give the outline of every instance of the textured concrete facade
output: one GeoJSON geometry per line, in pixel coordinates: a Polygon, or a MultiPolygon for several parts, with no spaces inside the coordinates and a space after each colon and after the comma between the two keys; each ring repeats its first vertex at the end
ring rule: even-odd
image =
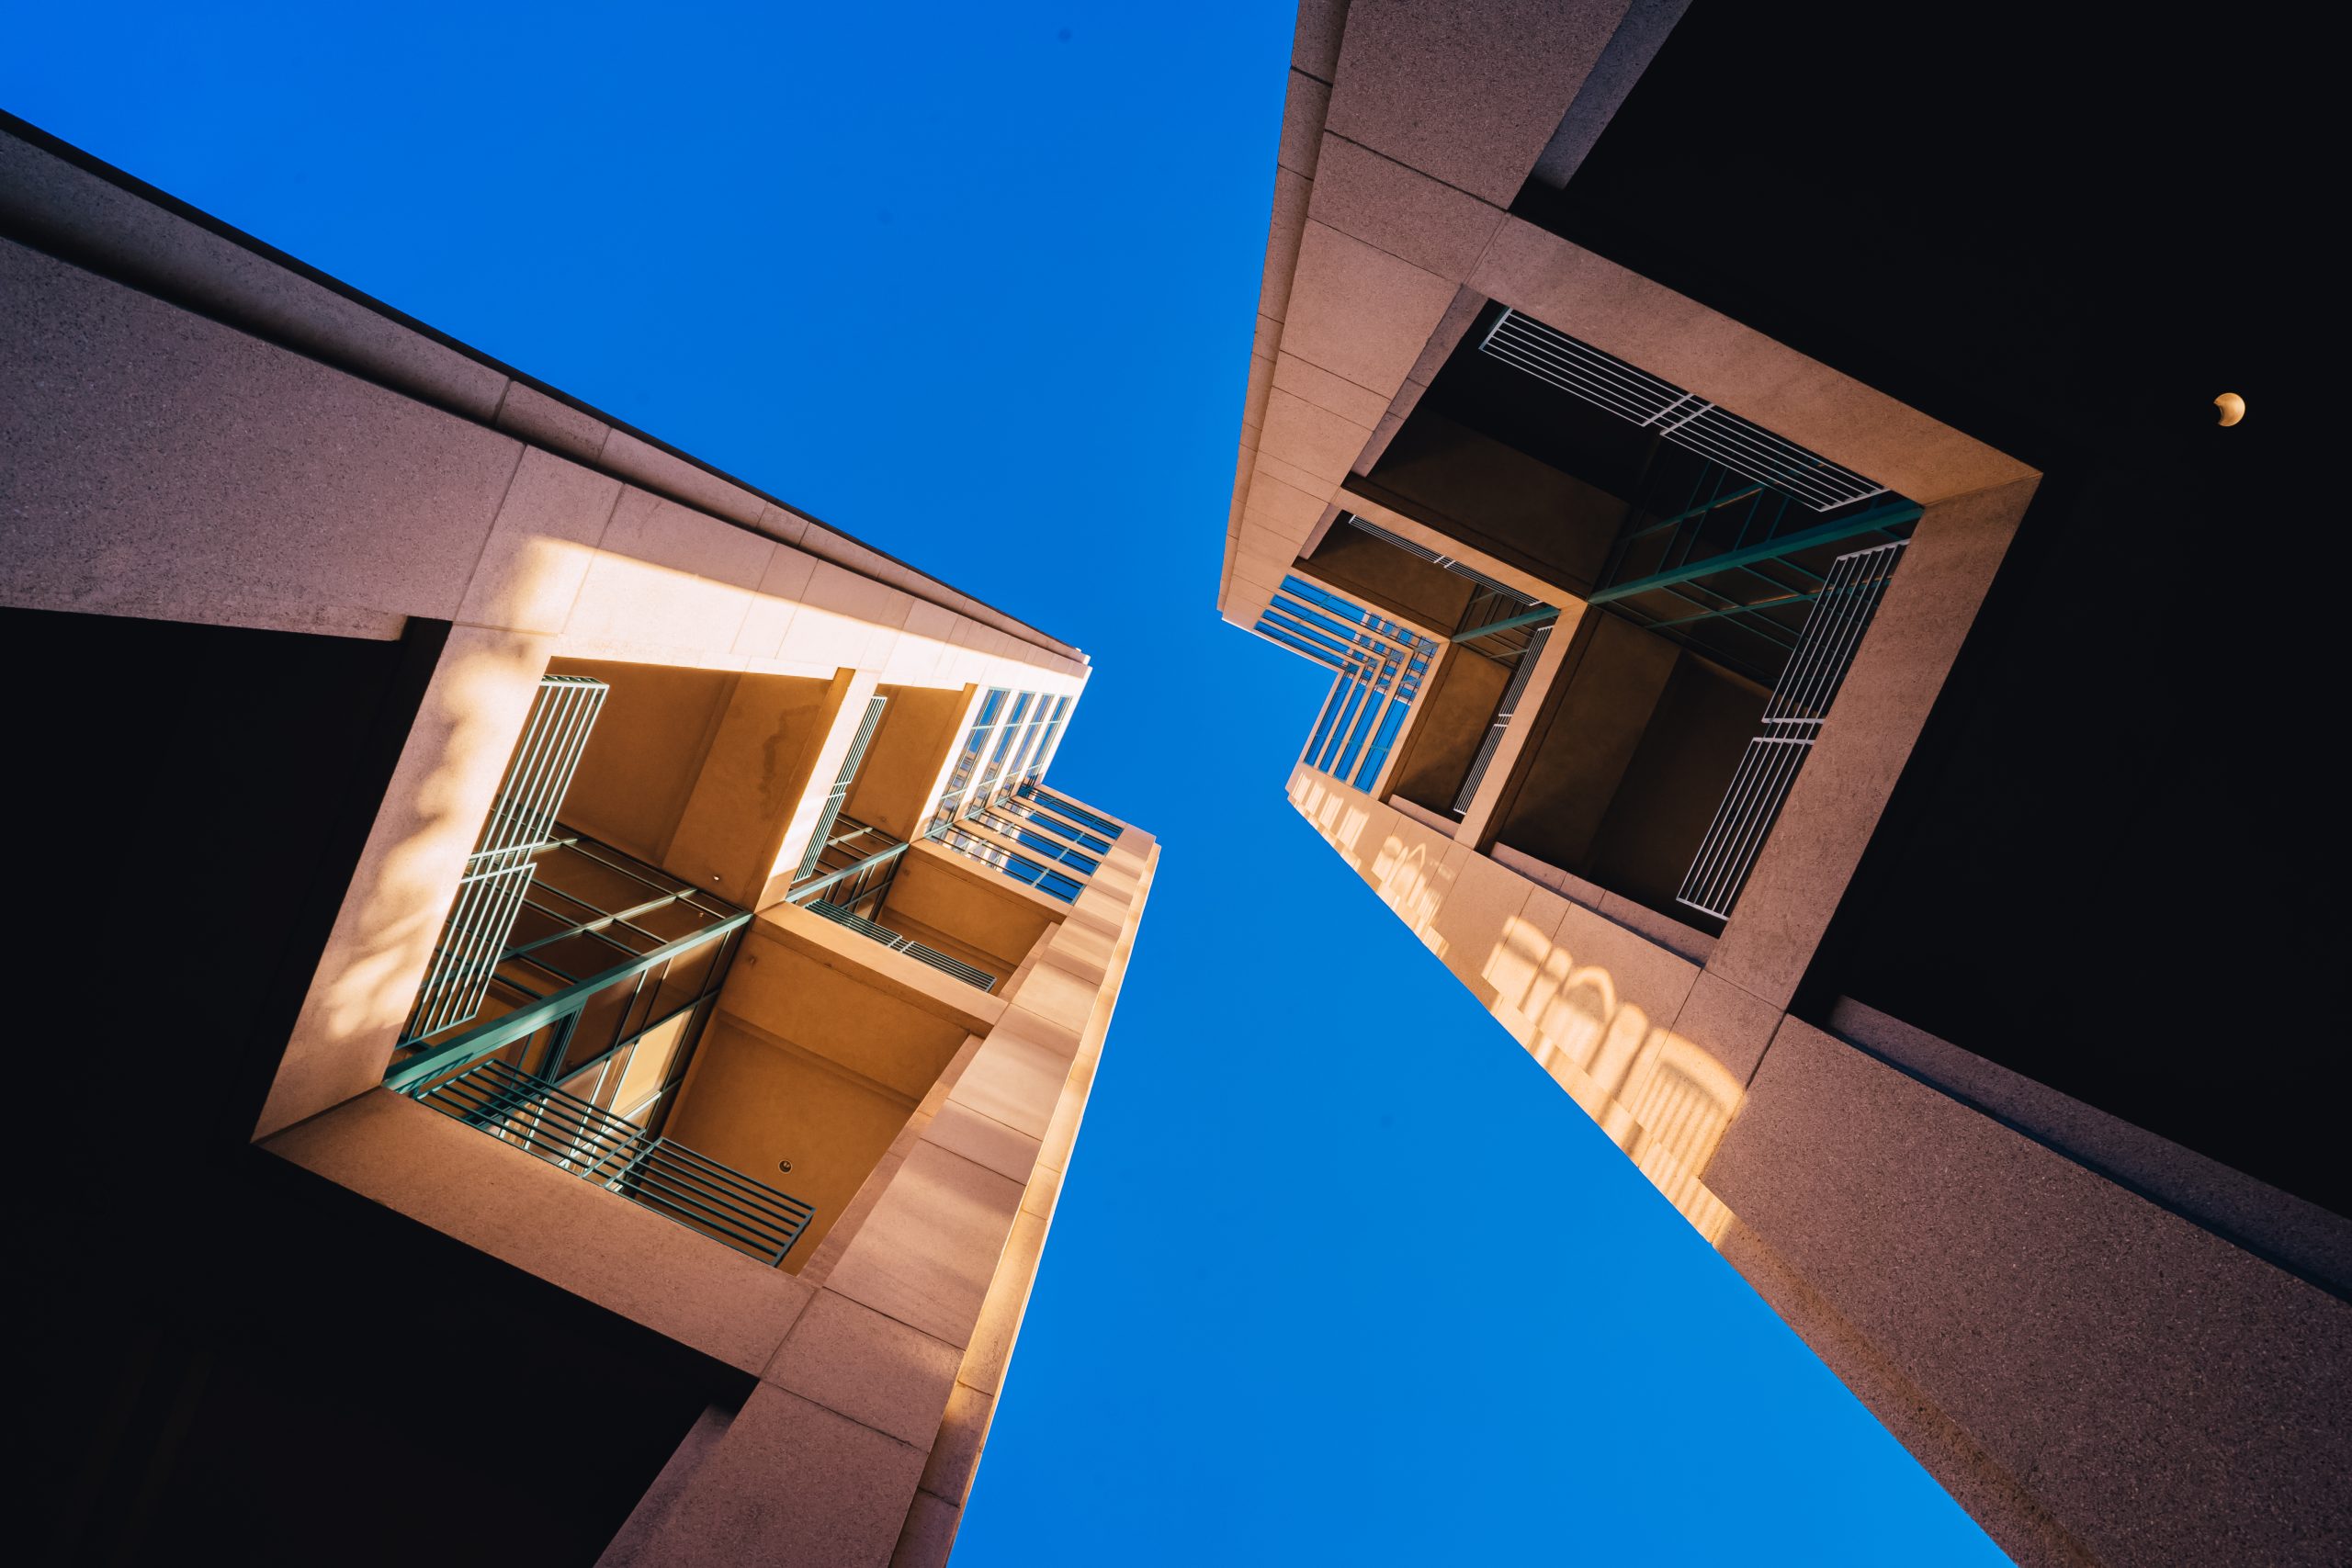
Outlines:
{"type": "MultiPolygon", "coordinates": [[[[374,643],[409,672],[370,741],[382,784],[340,800],[351,858],[333,884],[274,900],[302,974],[284,976],[285,1014],[246,1047],[262,1066],[224,1126],[185,1125],[188,1158],[232,1174],[168,1246],[199,1256],[201,1223],[248,1229],[287,1253],[335,1256],[336,1235],[272,1236],[265,1206],[239,1207],[245,1184],[392,1225],[453,1262],[447,1279],[370,1277],[364,1255],[337,1262],[361,1292],[427,1301],[435,1334],[498,1337],[460,1274],[547,1303],[618,1359],[658,1369],[665,1411],[700,1407],[662,1463],[587,1458],[575,1545],[613,1562],[942,1563],[985,1438],[1147,897],[1159,850],[1148,832],[1102,818],[1108,849],[1049,878],[956,767],[974,725],[1014,692],[1030,719],[1013,762],[1039,779],[1089,675],[1080,651],[406,321],[28,131],[0,136],[1,601],[30,636],[195,649],[248,634],[288,669],[374,643]],[[605,682],[614,697],[570,785],[567,827],[749,913],[724,982],[681,1029],[693,1055],[664,1109],[670,1138],[808,1200],[814,1215],[775,1267],[385,1086],[493,807],[548,676],[605,682]],[[923,940],[819,917],[801,895],[846,793],[860,819],[888,823],[898,900],[876,910],[923,940]],[[925,830],[961,808],[954,844],[925,830]]],[[[145,1464],[166,1499],[205,1493],[177,1436],[133,1418],[59,1447],[72,1497],[98,1496],[145,1464]]],[[[59,1514],[56,1540],[129,1553],[207,1539],[175,1501],[118,1516],[77,1502],[59,1514]]],[[[302,1421],[264,1421],[219,1393],[180,1426],[293,1463],[302,1421]]],[[[71,1303],[94,1262],[72,1225],[43,1265],[71,1303]]],[[[284,768],[303,757],[301,715],[264,714],[257,734],[284,768]]],[[[356,1409],[326,1385],[308,1416],[326,1444],[356,1409]]],[[[232,1317],[267,1290],[225,1272],[209,1290],[232,1317]]],[[[237,1549],[259,1560],[300,1554],[266,1522],[237,1549]]],[[[658,1456],[673,1438],[657,1427],[612,1446],[658,1456]]],[[[455,1450],[478,1401],[447,1404],[455,1450]]],[[[284,1379],[264,1348],[247,1379],[284,1379]]]]}
{"type": "Polygon", "coordinates": [[[1297,811],[2014,1557],[2028,1562],[2331,1562],[2352,1548],[2352,1226],[2344,1216],[2100,1111],[1849,997],[1820,997],[1826,942],[2043,477],[2032,463],[1547,228],[1546,189],[1576,201],[1575,171],[1674,28],[1681,6],[1498,5],[1437,8],[1362,0],[1300,11],[1218,605],[1236,626],[1262,630],[1288,579],[1386,616],[1453,604],[1418,558],[1559,612],[1512,712],[1496,697],[1466,712],[1448,641],[1379,777],[1343,777],[1309,746],[1286,784],[1297,811]],[[1702,918],[1631,887],[1589,849],[1629,788],[1662,796],[1664,714],[1690,655],[1593,601],[1602,558],[1564,542],[1547,561],[1525,546],[1596,502],[1481,377],[1480,341],[1507,306],[1919,503],[1901,560],[1727,919],[1702,918]],[[1475,790],[1456,801],[1488,714],[1498,728],[1475,790]],[[1362,538],[1335,548],[1351,516],[1392,544],[1385,567],[1362,538]],[[1495,412],[1491,431],[1465,434],[1464,410],[1495,412]]]}

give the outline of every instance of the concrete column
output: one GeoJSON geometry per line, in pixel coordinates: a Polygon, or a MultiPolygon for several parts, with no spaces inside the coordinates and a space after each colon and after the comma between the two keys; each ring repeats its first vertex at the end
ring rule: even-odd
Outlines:
{"type": "Polygon", "coordinates": [[[816,825],[825,795],[838,773],[879,677],[870,671],[840,670],[813,705],[805,700],[808,683],[781,677],[744,674],[730,697],[664,857],[664,868],[749,908],[764,908],[784,897],[816,825]]]}
{"type": "Polygon", "coordinates": [[[899,689],[890,694],[890,704],[845,807],[852,816],[898,838],[910,840],[921,831],[969,728],[968,716],[977,687],[956,689],[899,689]]]}
{"type": "Polygon", "coordinates": [[[918,827],[928,822],[946,789],[956,763],[978,717],[989,686],[976,682],[965,688],[963,705],[952,733],[949,746],[922,800],[921,808],[914,819],[918,827]]]}
{"type": "Polygon", "coordinates": [[[1703,1178],[1739,1217],[1724,1254],[2020,1563],[2334,1562],[2352,1517],[2343,1481],[2352,1450],[2352,1316],[2342,1301],[1866,1052],[1792,1018],[1781,1023],[1703,1178]]]}
{"type": "Polygon", "coordinates": [[[327,942],[254,1135],[266,1136],[379,1085],[455,898],[466,860],[478,839],[548,663],[550,637],[460,626],[448,636],[327,942]]]}
{"type": "Polygon", "coordinates": [[[1561,868],[1584,867],[1625,773],[1644,739],[1678,658],[1676,646],[1621,618],[1600,614],[1582,620],[1563,641],[1567,645],[1551,701],[1539,707],[1514,767],[1504,774],[1482,837],[1491,844],[1505,818],[1515,818],[1522,805],[1541,807],[1541,831],[1522,826],[1521,849],[1561,868]]]}
{"type": "Polygon", "coordinates": [[[1490,829],[1498,812],[1505,790],[1535,728],[1535,719],[1548,701],[1587,606],[1573,602],[1560,611],[1491,762],[1454,833],[1457,841],[1483,851],[1492,840],[1490,829]]]}

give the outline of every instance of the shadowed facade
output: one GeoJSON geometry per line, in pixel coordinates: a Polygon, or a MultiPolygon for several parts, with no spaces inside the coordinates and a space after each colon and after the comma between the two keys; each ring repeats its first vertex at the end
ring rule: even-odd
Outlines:
{"type": "MultiPolygon", "coordinates": [[[[1360,0],[1299,8],[1218,602],[1226,620],[1333,671],[1286,789],[1299,814],[2012,1555],[2029,1562],[2334,1562],[2352,1529],[2352,1239],[2335,1126],[2346,1082],[2338,1051],[2300,1028],[2241,1037],[2184,987],[2278,988],[2294,1016],[2324,1016],[2344,849],[2327,773],[2294,740],[2326,726],[2314,689],[2280,672],[2332,667],[2328,628],[2311,617],[2242,637],[2203,619],[2197,560],[2320,478],[2286,375],[2297,234],[2210,128],[2283,134],[2258,40],[2150,42],[2166,71],[2113,73],[2114,38],[2070,38],[2044,15],[1906,17],[1936,48],[1890,57],[1883,12],[1689,4],[1418,6],[1360,0]],[[2125,240],[2154,210],[2191,217],[2262,289],[2217,287],[2210,251],[2125,240]],[[2175,745],[2189,712],[2229,731],[2211,747],[2175,745]],[[2211,630],[2171,651],[2134,639],[2154,625],[2211,630]],[[2246,414],[2222,427],[2212,400],[2234,390],[2246,414]],[[2191,108],[2154,81],[2209,84],[2191,108]]],[[[2302,564],[2332,582],[2345,548],[2330,530],[2302,564]]]]}

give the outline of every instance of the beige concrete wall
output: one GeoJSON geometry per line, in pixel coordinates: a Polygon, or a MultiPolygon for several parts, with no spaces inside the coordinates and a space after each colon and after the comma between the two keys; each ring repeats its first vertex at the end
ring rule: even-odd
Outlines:
{"type": "Polygon", "coordinates": [[[977,682],[1069,693],[1082,687],[1085,667],[730,519],[715,515],[2,240],[0,286],[13,304],[0,328],[0,351],[19,372],[0,384],[0,417],[14,459],[0,476],[0,602],[19,606],[390,638],[411,615],[552,637],[558,655],[826,678],[846,666],[906,684],[956,687],[977,682]]]}
{"type": "Polygon", "coordinates": [[[905,854],[887,903],[892,919],[905,923],[893,929],[908,930],[918,926],[954,935],[960,942],[989,956],[992,972],[1009,976],[1045,932],[1062,919],[1066,908],[961,854],[920,842],[905,854]]]}
{"type": "Polygon", "coordinates": [[[315,971],[257,1125],[255,1137],[268,1134],[381,1084],[401,1030],[422,986],[458,886],[548,661],[547,638],[459,626],[446,643],[315,971]]]}
{"type": "Polygon", "coordinates": [[[2352,1454],[2352,1308],[2122,1186],[1836,1038],[1792,1019],[1781,1022],[1739,1117],[1705,1173],[1740,1218],[1725,1252],[2021,1562],[2335,1562],[2352,1525],[2343,1464],[2352,1454]]]}
{"type": "Polygon", "coordinates": [[[1624,515],[1625,501],[1501,443],[1422,408],[1387,446],[1379,468],[1354,485],[1381,494],[1393,508],[1410,513],[1445,535],[1581,596],[1593,591],[1624,515]]]}
{"type": "Polygon", "coordinates": [[[1730,1214],[1698,1178],[1744,1097],[1745,1073],[1679,1026],[1696,999],[1703,1011],[1698,964],[1313,769],[1295,768],[1288,787],[1294,805],[1452,973],[1627,1154],[1703,1235],[1720,1238],[1730,1214]]]}
{"type": "Polygon", "coordinates": [[[1611,891],[1656,908],[1688,915],[1674,900],[1752,738],[1760,732],[1769,690],[1686,649],[1678,659],[1595,837],[1590,876],[1611,891]]]}
{"type": "Polygon", "coordinates": [[[1595,842],[1679,657],[1676,646],[1616,616],[1598,613],[1582,617],[1550,690],[1527,694],[1536,714],[1526,746],[1500,792],[1495,814],[1495,837],[1546,861],[1580,873],[1588,870],[1595,842]]]}
{"type": "MultiPolygon", "coordinates": [[[[1078,650],[759,491],[346,288],[220,225],[199,222],[135,179],[14,135],[0,133],[0,236],[28,247],[424,406],[502,432],[640,491],[786,542],[856,576],[892,587],[1033,649],[1075,660],[1078,650]]],[[[328,461],[403,460],[397,446],[381,454],[318,454],[328,461]]],[[[397,544],[410,536],[388,530],[385,542],[397,544]]]]}
{"type": "Polygon", "coordinates": [[[1314,550],[1310,558],[1315,577],[1346,597],[1378,611],[1450,631],[1456,626],[1476,591],[1470,580],[1417,558],[1353,527],[1333,527],[1314,550]]]}
{"type": "MultiPolygon", "coordinates": [[[[550,672],[604,679],[610,687],[563,804],[564,820],[593,837],[655,866],[662,864],[741,674],[731,671],[559,658],[548,664],[550,672]]],[[[811,708],[822,700],[824,682],[802,679],[801,703],[811,708]]]]}
{"type": "Polygon", "coordinates": [[[737,1015],[721,1012],[706,1030],[663,1135],[789,1192],[813,1206],[816,1213],[785,1261],[786,1270],[797,1272],[823,1243],[920,1101],[790,1040],[746,1026],[737,1015]]]}

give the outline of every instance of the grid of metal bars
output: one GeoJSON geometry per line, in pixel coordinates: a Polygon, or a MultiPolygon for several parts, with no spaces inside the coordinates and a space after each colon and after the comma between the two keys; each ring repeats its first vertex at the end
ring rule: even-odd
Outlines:
{"type": "Polygon", "coordinates": [[[1451,573],[1470,580],[1493,592],[1519,602],[1523,607],[1535,603],[1522,593],[1458,560],[1408,539],[1350,512],[1342,512],[1338,520],[1343,524],[1451,573]]]}
{"type": "Polygon", "coordinates": [[[1493,357],[1638,425],[1657,429],[1663,438],[1711,459],[1748,479],[1785,491],[1815,511],[1828,511],[1885,492],[1885,488],[1682,389],[1523,314],[1507,308],[1481,341],[1481,349],[1493,357]]]}
{"type": "Polygon", "coordinates": [[[860,915],[876,912],[886,898],[907,843],[856,819],[837,814],[831,831],[805,863],[799,878],[786,896],[790,903],[806,904],[820,893],[836,904],[860,915]]]}
{"type": "Polygon", "coordinates": [[[455,1025],[435,1035],[402,1043],[388,1069],[385,1087],[412,1095],[494,1053],[526,1069],[577,1087],[576,1074],[629,1056],[639,1041],[681,1018],[688,1037],[678,1043],[654,1099],[683,1074],[700,1021],[688,1016],[716,999],[741,931],[752,913],[594,841],[572,834],[543,845],[533,883],[495,971],[485,1003],[503,1010],[490,1018],[455,1025]]]}
{"type": "Polygon", "coordinates": [[[477,846],[465,863],[457,897],[401,1038],[405,1041],[420,1039],[469,1021],[479,1012],[532,881],[537,854],[548,845],[560,807],[609,688],[594,678],[554,674],[544,676],[477,846]]]}
{"type": "Polygon", "coordinates": [[[1841,555],[1832,567],[1764,712],[1764,733],[1751,739],[1677,895],[1677,902],[1720,919],[1728,919],[1829,710],[1908,542],[1898,541],[1841,555]]]}
{"type": "Polygon", "coordinates": [[[816,869],[884,715],[888,699],[880,694],[869,698],[835,780],[829,791],[817,824],[796,874],[803,878],[816,869]]]}
{"type": "Polygon", "coordinates": [[[1294,574],[1287,576],[1253,629],[1335,670],[1339,674],[1312,729],[1305,755],[1307,764],[1366,788],[1374,784],[1430,665],[1437,646],[1425,637],[1294,574]]]}
{"type": "Polygon", "coordinates": [[[779,1265],[814,1216],[812,1206],[666,1137],[651,1134],[502,1060],[492,1058],[442,1081],[419,1097],[424,1103],[656,1213],[773,1265],[779,1265]]]}
{"type": "Polygon", "coordinates": [[[895,951],[899,952],[985,991],[992,991],[997,976],[906,936],[841,906],[818,899],[805,906],[813,913],[848,928],[895,951]]]}
{"type": "Polygon", "coordinates": [[[817,861],[804,868],[803,879],[787,893],[788,901],[986,990],[992,989],[995,976],[885,927],[872,918],[881,912],[909,845],[854,818],[840,816],[817,861]]]}
{"type": "Polygon", "coordinates": [[[1717,463],[1687,453],[1659,451],[1638,490],[1590,601],[1766,685],[1778,682],[1837,556],[1910,537],[1923,509],[1891,492],[1827,514],[1815,513],[1770,486],[1747,479],[1717,463]]]}

